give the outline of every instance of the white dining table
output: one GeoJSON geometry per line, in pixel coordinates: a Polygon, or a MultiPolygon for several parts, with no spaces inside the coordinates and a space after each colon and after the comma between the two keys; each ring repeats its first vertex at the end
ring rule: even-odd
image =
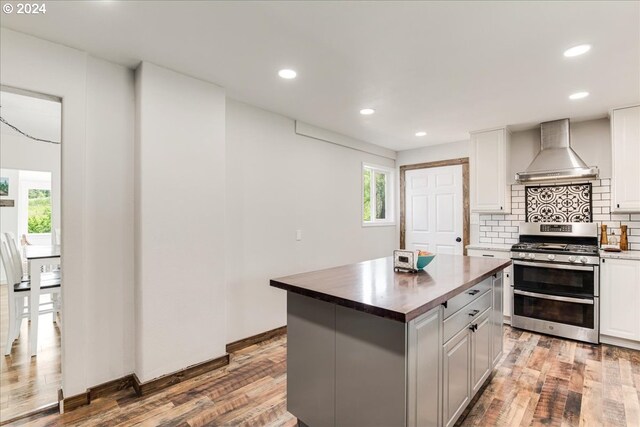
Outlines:
{"type": "Polygon", "coordinates": [[[43,266],[60,265],[61,249],[59,245],[50,246],[29,245],[24,247],[24,253],[28,263],[29,273],[31,286],[30,305],[30,310],[31,332],[29,338],[29,350],[31,357],[36,356],[37,352],[37,338],[40,301],[40,292],[43,266]]]}

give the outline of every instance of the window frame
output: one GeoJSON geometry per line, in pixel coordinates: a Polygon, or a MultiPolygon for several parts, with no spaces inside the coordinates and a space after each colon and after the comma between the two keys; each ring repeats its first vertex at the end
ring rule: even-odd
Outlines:
{"type": "Polygon", "coordinates": [[[360,174],[361,180],[360,185],[361,195],[360,199],[361,215],[361,221],[362,227],[391,226],[395,226],[395,201],[394,197],[395,173],[395,169],[385,166],[363,162],[360,174]],[[376,200],[375,173],[382,173],[386,175],[385,194],[385,209],[386,219],[375,219],[376,205],[376,200]],[[364,206],[364,174],[366,170],[370,170],[372,174],[370,181],[370,221],[364,221],[364,215],[365,211],[364,206]]]}

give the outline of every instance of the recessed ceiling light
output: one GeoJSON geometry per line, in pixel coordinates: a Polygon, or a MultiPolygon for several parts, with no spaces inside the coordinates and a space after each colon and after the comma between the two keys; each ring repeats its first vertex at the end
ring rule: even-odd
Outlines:
{"type": "Polygon", "coordinates": [[[363,108],[365,109],[361,109],[360,112],[361,115],[371,115],[375,113],[375,110],[371,108],[363,108]]]}
{"type": "Polygon", "coordinates": [[[415,136],[420,137],[426,136],[427,133],[424,131],[419,131],[415,133],[415,136]]]}
{"type": "Polygon", "coordinates": [[[574,100],[582,99],[587,97],[588,95],[589,97],[589,92],[584,91],[582,92],[578,92],[574,93],[569,96],[569,99],[574,100]]]}
{"type": "Polygon", "coordinates": [[[295,71],[291,69],[283,69],[278,72],[278,74],[279,76],[284,79],[294,79],[297,75],[296,71],[295,71]]]}
{"type": "Polygon", "coordinates": [[[574,46],[574,47],[568,49],[564,52],[564,56],[567,57],[573,57],[581,55],[587,52],[591,49],[591,45],[587,44],[583,44],[583,45],[574,46]]]}

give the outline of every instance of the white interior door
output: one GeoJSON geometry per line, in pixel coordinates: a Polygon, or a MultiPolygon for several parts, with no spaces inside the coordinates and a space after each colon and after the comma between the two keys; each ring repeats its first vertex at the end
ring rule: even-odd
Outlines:
{"type": "Polygon", "coordinates": [[[460,165],[411,170],[406,172],[405,179],[406,226],[405,245],[407,249],[416,250],[426,250],[434,253],[463,254],[463,208],[462,169],[460,165]]]}

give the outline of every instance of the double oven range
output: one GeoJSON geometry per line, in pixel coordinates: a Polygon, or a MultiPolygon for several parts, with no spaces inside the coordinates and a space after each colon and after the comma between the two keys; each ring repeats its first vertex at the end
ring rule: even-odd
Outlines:
{"type": "Polygon", "coordinates": [[[511,247],[511,256],[513,263],[513,299],[511,323],[513,327],[599,344],[599,261],[597,227],[596,223],[522,223],[520,227],[519,242],[511,247]]]}

